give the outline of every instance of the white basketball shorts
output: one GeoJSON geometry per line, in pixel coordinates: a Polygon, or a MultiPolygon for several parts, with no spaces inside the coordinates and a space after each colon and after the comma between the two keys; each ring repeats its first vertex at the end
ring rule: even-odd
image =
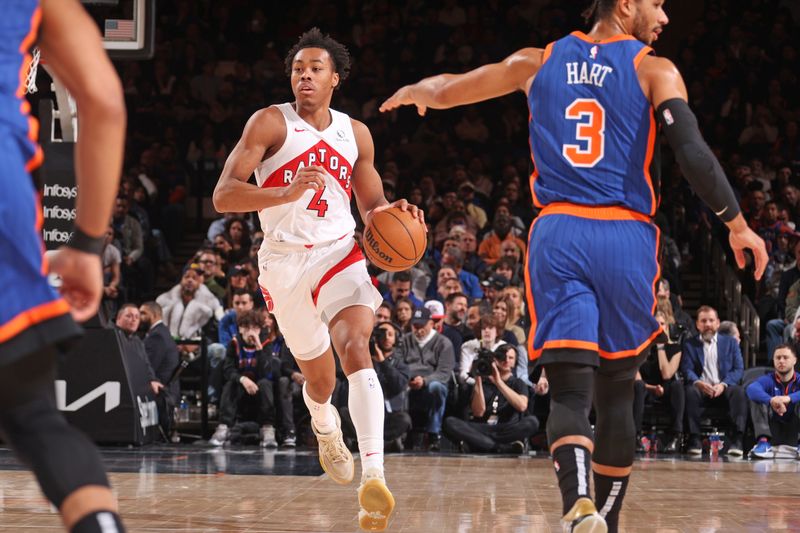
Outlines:
{"type": "Polygon", "coordinates": [[[363,305],[375,311],[382,301],[382,297],[372,284],[366,269],[366,263],[361,251],[350,234],[339,240],[308,248],[301,246],[270,243],[268,249],[262,248],[259,254],[260,277],[259,284],[268,308],[274,315],[288,346],[295,358],[302,360],[311,360],[323,354],[331,344],[328,323],[344,308],[355,305],[363,305]]]}

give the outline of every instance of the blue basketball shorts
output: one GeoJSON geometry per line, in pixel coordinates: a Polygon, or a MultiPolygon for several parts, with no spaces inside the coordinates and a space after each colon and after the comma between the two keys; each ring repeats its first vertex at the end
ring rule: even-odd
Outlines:
{"type": "Polygon", "coordinates": [[[0,190],[4,191],[0,197],[0,364],[6,363],[42,347],[74,335],[80,331],[70,318],[68,305],[47,281],[47,268],[41,234],[42,212],[37,193],[26,167],[29,163],[18,139],[4,128],[0,128],[0,190]]]}
{"type": "Polygon", "coordinates": [[[531,359],[539,359],[538,363],[569,362],[599,365],[601,360],[617,360],[637,356],[648,347],[662,331],[654,317],[656,284],[660,274],[658,260],[659,230],[645,215],[617,207],[587,207],[570,204],[550,204],[535,221],[530,231],[526,273],[530,314],[532,323],[528,346],[531,359]]]}

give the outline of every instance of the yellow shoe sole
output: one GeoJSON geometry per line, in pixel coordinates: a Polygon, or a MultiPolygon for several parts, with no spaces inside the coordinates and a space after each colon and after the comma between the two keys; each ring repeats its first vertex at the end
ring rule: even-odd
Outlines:
{"type": "Polygon", "coordinates": [[[382,531],[386,529],[390,515],[394,509],[395,503],[393,496],[384,483],[378,479],[370,479],[363,484],[358,490],[358,498],[361,509],[359,513],[359,526],[362,530],[369,531],[382,531]]]}

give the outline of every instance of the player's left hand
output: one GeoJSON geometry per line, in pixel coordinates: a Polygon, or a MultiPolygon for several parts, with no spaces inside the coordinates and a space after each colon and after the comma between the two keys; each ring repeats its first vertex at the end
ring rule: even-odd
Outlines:
{"type": "Polygon", "coordinates": [[[729,242],[734,254],[737,266],[741,269],[745,267],[746,261],[744,250],[749,249],[753,253],[755,261],[755,269],[754,276],[756,280],[760,280],[766,268],[769,258],[763,239],[750,229],[743,220],[739,221],[740,215],[733,222],[728,224],[731,229],[729,236],[729,242]]]}
{"type": "Polygon", "coordinates": [[[423,226],[427,233],[427,227],[425,223],[423,210],[414,205],[409,203],[406,199],[400,199],[388,204],[376,207],[370,211],[367,215],[368,220],[364,222],[369,225],[375,213],[383,211],[393,207],[397,207],[402,211],[409,211],[413,218],[417,219],[423,226]]]}
{"type": "Polygon", "coordinates": [[[47,253],[49,272],[58,275],[61,279],[61,285],[59,291],[64,299],[70,305],[70,312],[74,320],[78,322],[84,322],[96,314],[98,309],[103,290],[102,266],[100,256],[67,247],[61,247],[55,252],[47,253]]]}
{"type": "Polygon", "coordinates": [[[413,85],[408,85],[399,89],[380,106],[379,111],[382,112],[387,112],[395,109],[401,106],[408,105],[416,105],[419,116],[424,116],[427,110],[427,106],[417,103],[412,96],[412,89],[413,85]]]}

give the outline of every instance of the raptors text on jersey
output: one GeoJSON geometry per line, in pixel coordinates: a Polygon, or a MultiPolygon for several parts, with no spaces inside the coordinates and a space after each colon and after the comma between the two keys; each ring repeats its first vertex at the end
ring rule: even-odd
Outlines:
{"type": "Polygon", "coordinates": [[[259,165],[255,171],[258,187],[288,187],[300,169],[314,165],[322,167],[326,170],[324,178],[325,185],[322,189],[306,191],[297,201],[260,210],[259,217],[265,236],[264,246],[268,248],[271,242],[303,245],[307,246],[338,239],[354,230],[355,222],[351,214],[350,201],[352,194],[351,179],[353,167],[358,157],[358,149],[350,118],[346,114],[330,109],[332,122],[324,131],[318,131],[300,117],[289,102],[274,106],[281,111],[286,124],[286,139],[278,151],[259,165]]]}

